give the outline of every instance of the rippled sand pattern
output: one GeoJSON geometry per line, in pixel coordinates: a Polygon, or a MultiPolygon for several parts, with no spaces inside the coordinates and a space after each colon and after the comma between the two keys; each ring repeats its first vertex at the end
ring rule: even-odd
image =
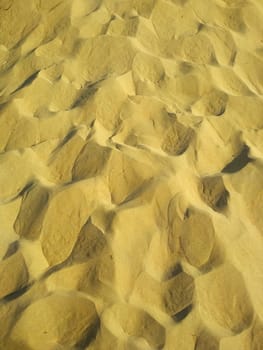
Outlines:
{"type": "Polygon", "coordinates": [[[263,2],[259,0],[0,0],[0,350],[263,350],[263,15],[263,2]]]}

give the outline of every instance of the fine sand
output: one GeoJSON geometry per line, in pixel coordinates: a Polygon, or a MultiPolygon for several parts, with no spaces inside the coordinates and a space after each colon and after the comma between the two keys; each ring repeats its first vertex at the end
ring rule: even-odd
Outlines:
{"type": "Polygon", "coordinates": [[[263,0],[0,0],[0,350],[263,350],[263,37],[263,0]]]}

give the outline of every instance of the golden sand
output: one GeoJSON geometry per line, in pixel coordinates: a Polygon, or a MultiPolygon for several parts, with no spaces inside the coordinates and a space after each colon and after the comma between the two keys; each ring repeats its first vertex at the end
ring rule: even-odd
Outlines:
{"type": "Polygon", "coordinates": [[[0,350],[263,350],[263,345],[263,99],[263,0],[0,0],[0,350]]]}

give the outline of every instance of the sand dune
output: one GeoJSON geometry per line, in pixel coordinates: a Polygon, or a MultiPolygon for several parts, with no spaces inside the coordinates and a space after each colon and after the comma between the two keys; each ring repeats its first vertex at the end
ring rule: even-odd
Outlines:
{"type": "Polygon", "coordinates": [[[263,23],[263,4],[260,0],[0,0],[0,312],[0,350],[175,350],[263,350],[263,239],[263,179],[262,170],[263,148],[263,23]]]}

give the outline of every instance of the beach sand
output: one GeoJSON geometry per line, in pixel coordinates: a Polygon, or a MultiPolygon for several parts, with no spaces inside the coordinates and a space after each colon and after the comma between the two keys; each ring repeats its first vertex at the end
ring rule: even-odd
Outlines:
{"type": "Polygon", "coordinates": [[[255,0],[0,0],[0,350],[263,350],[263,343],[263,16],[263,1],[255,0]]]}

